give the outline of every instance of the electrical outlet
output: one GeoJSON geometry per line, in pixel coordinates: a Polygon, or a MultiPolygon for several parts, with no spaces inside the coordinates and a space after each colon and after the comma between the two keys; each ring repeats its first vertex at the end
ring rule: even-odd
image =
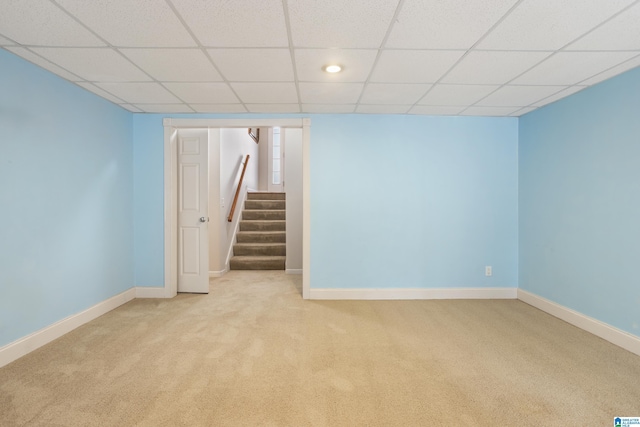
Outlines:
{"type": "Polygon", "coordinates": [[[485,266],[485,276],[489,277],[492,276],[492,266],[485,266]]]}

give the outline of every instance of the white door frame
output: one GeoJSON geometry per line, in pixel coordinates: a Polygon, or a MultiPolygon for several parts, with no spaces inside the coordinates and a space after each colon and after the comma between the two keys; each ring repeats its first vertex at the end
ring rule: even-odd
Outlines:
{"type": "Polygon", "coordinates": [[[311,118],[289,119],[182,119],[164,118],[163,122],[164,130],[164,235],[165,271],[164,298],[171,298],[177,295],[177,201],[177,150],[175,134],[177,128],[239,128],[262,127],[303,128],[302,147],[303,199],[303,290],[302,297],[308,300],[310,288],[310,130],[311,118]]]}

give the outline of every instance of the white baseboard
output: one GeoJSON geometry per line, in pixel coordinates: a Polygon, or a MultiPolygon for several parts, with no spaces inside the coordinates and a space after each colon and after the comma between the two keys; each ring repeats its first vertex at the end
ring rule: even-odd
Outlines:
{"type": "Polygon", "coordinates": [[[318,289],[310,288],[309,299],[324,300],[408,300],[431,299],[517,299],[517,288],[513,288],[437,288],[433,289],[425,288],[419,288],[395,289],[391,288],[375,289],[318,289]]]}
{"type": "Polygon", "coordinates": [[[136,290],[132,288],[97,304],[79,313],[70,316],[44,328],[6,345],[0,348],[0,367],[4,366],[23,356],[81,326],[114,309],[132,300],[136,297],[136,290]]]}
{"type": "Polygon", "coordinates": [[[165,287],[135,287],[135,298],[167,298],[166,291],[165,287]]]}
{"type": "Polygon", "coordinates": [[[530,305],[595,335],[635,354],[640,355],[640,337],[633,335],[593,318],[524,290],[518,289],[518,299],[530,305]]]}
{"type": "Polygon", "coordinates": [[[286,274],[299,275],[303,274],[303,270],[301,269],[286,269],[285,272],[286,274]]]}
{"type": "Polygon", "coordinates": [[[209,271],[209,278],[213,278],[220,277],[224,276],[228,271],[228,269],[226,268],[220,271],[209,271]]]}

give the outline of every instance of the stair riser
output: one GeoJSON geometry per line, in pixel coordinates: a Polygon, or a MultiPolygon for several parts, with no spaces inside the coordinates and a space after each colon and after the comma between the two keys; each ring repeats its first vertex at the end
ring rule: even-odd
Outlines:
{"type": "Polygon", "coordinates": [[[280,233],[273,233],[266,234],[258,232],[238,232],[237,235],[237,243],[286,243],[286,235],[284,232],[280,233]]]}
{"type": "Polygon", "coordinates": [[[234,255],[237,256],[286,256],[286,244],[276,246],[253,246],[249,247],[245,246],[234,245],[234,255]]]}
{"type": "Polygon", "coordinates": [[[272,211],[266,210],[244,210],[242,214],[242,220],[285,220],[286,214],[284,210],[276,210],[272,211]]]}
{"type": "Polygon", "coordinates": [[[277,259],[275,260],[259,261],[255,262],[239,261],[232,258],[230,261],[230,269],[233,270],[285,270],[285,261],[277,259]]]}
{"type": "Polygon", "coordinates": [[[284,210],[286,206],[286,202],[283,200],[245,200],[245,210],[251,210],[253,209],[258,210],[284,210]]]}
{"type": "Polygon", "coordinates": [[[240,222],[239,231],[286,231],[286,221],[268,221],[264,222],[258,221],[250,221],[242,220],[240,222]]]}
{"type": "Polygon", "coordinates": [[[284,193],[248,193],[247,195],[247,199],[250,200],[285,200],[286,194],[284,193]]]}

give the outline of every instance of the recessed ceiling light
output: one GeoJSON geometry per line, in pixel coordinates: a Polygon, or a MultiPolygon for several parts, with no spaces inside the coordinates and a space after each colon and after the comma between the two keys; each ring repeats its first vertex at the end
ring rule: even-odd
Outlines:
{"type": "Polygon", "coordinates": [[[341,71],[342,71],[342,67],[339,65],[328,65],[324,67],[324,71],[325,71],[329,73],[337,73],[341,71]]]}

